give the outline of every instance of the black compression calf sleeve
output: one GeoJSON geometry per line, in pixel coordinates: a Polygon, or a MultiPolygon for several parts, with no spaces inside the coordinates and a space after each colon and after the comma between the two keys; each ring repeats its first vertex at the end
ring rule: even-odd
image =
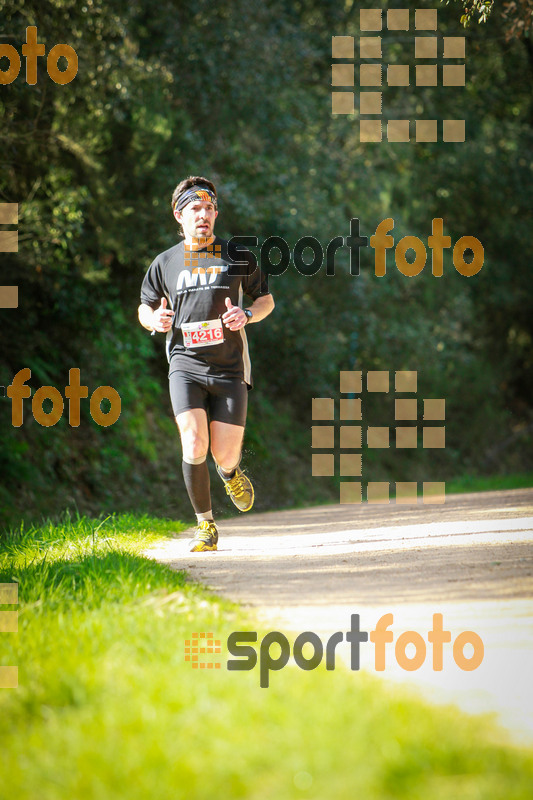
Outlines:
{"type": "Polygon", "coordinates": [[[210,479],[206,458],[205,455],[203,459],[200,463],[198,458],[193,460],[197,463],[189,463],[183,459],[182,463],[183,477],[188,494],[195,513],[201,514],[211,510],[210,479]]]}

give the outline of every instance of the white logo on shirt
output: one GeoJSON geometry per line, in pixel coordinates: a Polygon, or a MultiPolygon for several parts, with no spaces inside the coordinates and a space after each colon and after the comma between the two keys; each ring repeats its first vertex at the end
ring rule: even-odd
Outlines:
{"type": "Polygon", "coordinates": [[[177,283],[177,292],[183,289],[199,286],[204,286],[213,284],[216,280],[218,274],[228,272],[229,265],[222,263],[222,264],[210,266],[206,268],[200,267],[194,267],[191,271],[184,269],[179,273],[177,283]]]}

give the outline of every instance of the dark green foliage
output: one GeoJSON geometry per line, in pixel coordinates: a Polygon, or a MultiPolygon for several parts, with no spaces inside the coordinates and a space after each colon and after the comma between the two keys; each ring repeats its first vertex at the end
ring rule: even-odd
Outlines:
{"type": "MultiPolygon", "coordinates": [[[[373,251],[362,249],[360,277],[349,275],[346,249],[338,253],[335,276],[302,276],[293,266],[270,283],[277,302],[274,315],[250,333],[255,380],[246,450],[265,491],[258,493],[258,508],[336,498],[335,482],[310,477],[310,398],[337,395],[339,369],[417,369],[421,377],[420,396],[447,398],[447,449],[436,454],[381,451],[365,454],[371,478],[397,480],[412,475],[447,479],[465,473],[501,473],[531,469],[532,395],[531,211],[532,201],[532,50],[527,35],[507,41],[501,15],[467,29],[467,84],[465,88],[384,88],[385,117],[466,118],[468,140],[463,144],[360,144],[357,121],[330,114],[331,35],[358,35],[359,4],[240,0],[150,3],[146,0],[8,2],[2,4],[2,41],[21,49],[27,25],[35,24],[48,52],[58,41],[72,45],[79,55],[79,74],[68,86],[58,86],[48,76],[41,58],[37,86],[26,85],[23,68],[14,83],[0,87],[0,202],[20,203],[20,252],[2,256],[2,284],[20,286],[20,308],[0,312],[1,385],[7,385],[22,366],[32,369],[31,388],[52,384],[63,392],[70,368],[78,366],[91,394],[98,385],[113,385],[123,398],[121,419],[107,430],[94,424],[84,401],[80,428],[69,427],[66,413],[54,428],[40,428],[26,399],[24,427],[10,425],[10,401],[0,402],[1,473],[0,501],[8,519],[73,506],[93,512],[135,508],[168,515],[189,514],[179,470],[180,454],[166,389],[166,366],[161,337],[149,338],[136,319],[140,282],[153,256],[178,240],[168,201],[176,182],[187,174],[206,174],[216,181],[221,198],[219,235],[283,236],[290,245],[310,234],[325,246],[335,236],[348,236],[350,217],[360,218],[362,235],[370,236],[382,218],[393,217],[395,242],[408,233],[427,241],[433,217],[442,217],[453,244],[462,235],[475,235],[485,247],[485,266],[473,279],[458,276],[448,256],[443,279],[432,278],[429,262],[421,276],[406,279],[395,268],[391,251],[387,277],[373,275],[373,251]]],[[[412,41],[393,33],[385,41],[390,62],[414,64],[412,41]]],[[[439,34],[462,35],[457,6],[439,7],[439,34]]],[[[377,402],[368,409],[368,423],[393,425],[389,407],[377,402]]],[[[221,509],[226,507],[222,493],[215,498],[221,509]]]]}

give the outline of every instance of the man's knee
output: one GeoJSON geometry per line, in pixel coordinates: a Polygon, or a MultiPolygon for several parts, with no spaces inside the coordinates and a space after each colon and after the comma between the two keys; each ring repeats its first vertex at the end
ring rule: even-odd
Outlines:
{"type": "Polygon", "coordinates": [[[183,450],[183,454],[191,458],[197,459],[206,456],[208,451],[209,443],[207,438],[196,431],[191,429],[180,429],[180,436],[183,450]]]}
{"type": "Polygon", "coordinates": [[[214,459],[219,466],[227,469],[231,469],[239,463],[240,459],[244,432],[244,428],[240,426],[227,424],[218,422],[211,422],[211,451],[214,459]]]}
{"type": "Polygon", "coordinates": [[[216,463],[223,468],[230,470],[239,463],[241,455],[241,447],[235,443],[231,445],[226,444],[222,445],[220,443],[216,444],[212,443],[211,450],[212,455],[216,463]]]}

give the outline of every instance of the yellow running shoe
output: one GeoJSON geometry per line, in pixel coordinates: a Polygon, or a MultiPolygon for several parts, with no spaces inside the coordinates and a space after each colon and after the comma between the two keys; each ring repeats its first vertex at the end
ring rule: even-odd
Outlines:
{"type": "Polygon", "coordinates": [[[238,465],[236,468],[233,477],[229,479],[225,478],[217,464],[217,470],[225,485],[226,492],[230,497],[233,503],[242,513],[250,510],[254,503],[254,491],[252,483],[238,465]]]}
{"type": "Polygon", "coordinates": [[[194,538],[190,541],[189,550],[192,552],[217,551],[218,533],[215,523],[210,520],[204,520],[198,524],[194,538]]]}

